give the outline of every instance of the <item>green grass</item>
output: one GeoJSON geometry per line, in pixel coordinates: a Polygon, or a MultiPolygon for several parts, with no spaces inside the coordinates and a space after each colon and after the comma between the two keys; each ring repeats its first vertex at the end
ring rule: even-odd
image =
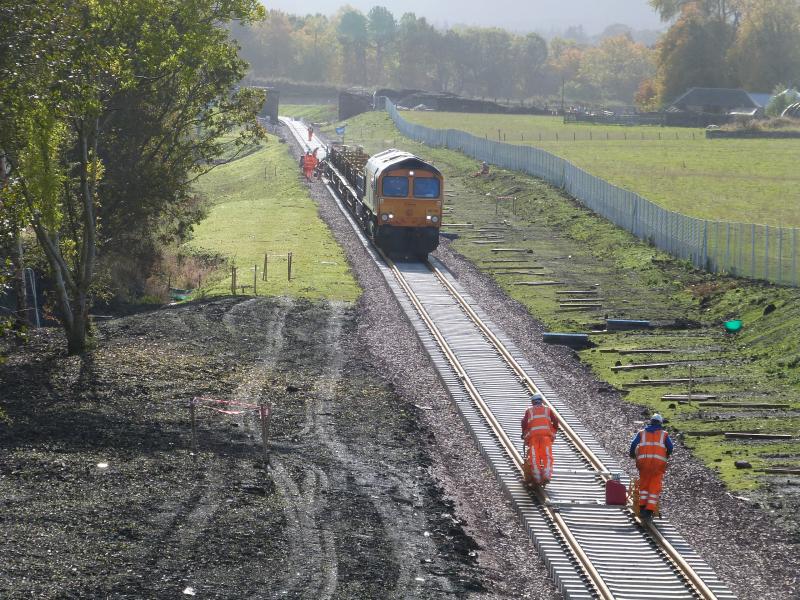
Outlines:
{"type": "Polygon", "coordinates": [[[335,121],[338,117],[338,107],[334,104],[313,105],[295,104],[281,104],[279,108],[279,112],[281,116],[288,116],[308,122],[318,123],[335,121]]]}
{"type": "MultiPolygon", "coordinates": [[[[318,215],[316,206],[301,183],[297,166],[285,147],[271,137],[263,148],[247,156],[216,168],[198,181],[197,190],[209,201],[208,217],[195,227],[193,239],[183,249],[189,253],[221,255],[238,268],[238,284],[250,286],[244,293],[253,294],[254,265],[258,267],[257,295],[284,295],[314,299],[353,301],[359,296],[359,290],[341,250],[318,215]],[[269,254],[268,281],[261,280],[265,253],[269,254]],[[287,255],[292,252],[292,281],[287,278],[287,255]]],[[[199,294],[210,296],[231,294],[231,270],[227,268],[218,272],[205,283],[199,294]]]]}
{"type": "Polygon", "coordinates": [[[671,429],[685,433],[687,445],[734,490],[755,489],[765,478],[757,469],[769,466],[800,466],[800,440],[754,443],[724,440],[721,436],[693,437],[690,433],[710,429],[730,431],[770,431],[798,435],[800,427],[800,343],[795,332],[800,330],[800,290],[713,276],[697,271],[640,241],[587,210],[543,182],[516,172],[494,169],[489,178],[472,178],[477,162],[454,151],[431,148],[402,137],[384,113],[368,113],[349,120],[349,141],[372,153],[391,147],[406,149],[434,162],[445,174],[446,203],[445,232],[449,223],[474,223],[473,230],[449,228],[456,237],[451,246],[489,274],[512,297],[523,304],[552,331],[586,331],[605,316],[644,319],[664,324],[682,319],[696,323],[698,329],[656,329],[644,335],[630,332],[592,337],[600,347],[579,353],[600,379],[618,388],[637,379],[686,377],[689,367],[679,366],[653,371],[612,372],[615,363],[694,360],[693,375],[725,378],[725,382],[697,385],[693,392],[715,392],[723,402],[756,402],[789,404],[789,409],[759,410],[732,408],[704,409],[701,402],[686,404],[660,400],[663,394],[688,392],[683,386],[632,388],[626,399],[648,413],[657,409],[669,419],[671,429]],[[496,259],[495,246],[527,248],[532,264],[543,266],[543,275],[493,274],[487,261],[496,259]],[[586,289],[596,283],[604,300],[602,309],[592,312],[566,312],[559,308],[557,289],[586,289]],[[503,243],[479,245],[480,228],[496,221],[509,224],[503,243]],[[622,355],[599,352],[599,348],[672,348],[673,355],[622,355]],[[738,316],[745,322],[742,332],[732,337],[723,333],[722,321],[738,316]],[[563,287],[520,287],[516,282],[546,279],[564,281],[563,287]],[[739,471],[734,465],[735,460],[749,460],[756,469],[739,471]],[[507,201],[496,201],[496,196],[517,196],[516,215],[507,201]]]}
{"type": "Polygon", "coordinates": [[[704,219],[763,224],[774,226],[800,226],[800,207],[797,203],[800,171],[797,167],[797,157],[800,153],[800,139],[706,140],[703,130],[661,127],[619,127],[583,124],[563,124],[560,118],[541,116],[469,114],[408,111],[401,114],[409,121],[438,129],[457,129],[490,139],[504,138],[509,143],[534,145],[564,158],[587,171],[621,187],[631,190],[668,209],[704,219]]]}

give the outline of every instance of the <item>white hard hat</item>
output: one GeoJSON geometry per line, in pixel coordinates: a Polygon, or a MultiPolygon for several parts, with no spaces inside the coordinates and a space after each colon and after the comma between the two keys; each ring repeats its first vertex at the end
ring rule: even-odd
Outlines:
{"type": "Polygon", "coordinates": [[[657,413],[655,413],[651,418],[651,422],[657,422],[663,424],[664,420],[663,416],[657,413]]]}

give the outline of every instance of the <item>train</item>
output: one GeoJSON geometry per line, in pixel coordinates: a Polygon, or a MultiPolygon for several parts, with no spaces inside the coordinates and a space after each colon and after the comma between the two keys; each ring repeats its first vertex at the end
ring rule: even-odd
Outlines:
{"type": "Polygon", "coordinates": [[[430,163],[410,153],[395,149],[388,149],[369,157],[361,147],[333,144],[329,149],[321,168],[332,186],[376,246],[391,255],[416,258],[424,258],[438,247],[443,210],[444,182],[442,173],[430,163]]]}

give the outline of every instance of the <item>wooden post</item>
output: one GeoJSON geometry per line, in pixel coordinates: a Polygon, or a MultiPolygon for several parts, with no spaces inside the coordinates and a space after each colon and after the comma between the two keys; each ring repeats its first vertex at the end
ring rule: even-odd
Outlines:
{"type": "Polygon", "coordinates": [[[258,264],[254,265],[254,282],[253,286],[254,290],[254,296],[257,296],[257,282],[258,264]]]}
{"type": "Polygon", "coordinates": [[[692,364],[689,364],[689,385],[687,401],[690,402],[692,401],[693,383],[693,368],[692,364]]]}
{"type": "Polygon", "coordinates": [[[267,281],[267,273],[268,255],[266,252],[264,255],[264,263],[262,275],[262,281],[267,281]]]}
{"type": "Polygon", "coordinates": [[[289,252],[287,256],[287,273],[288,281],[291,281],[292,275],[292,265],[293,253],[289,252]]]}
{"type": "Polygon", "coordinates": [[[232,280],[231,287],[232,295],[236,295],[236,267],[232,265],[231,270],[231,274],[232,280]]]}
{"type": "Polygon", "coordinates": [[[192,452],[193,462],[197,463],[196,462],[197,458],[197,448],[196,425],[196,406],[197,398],[192,398],[190,402],[191,431],[192,435],[192,452]]]}
{"type": "Polygon", "coordinates": [[[268,403],[262,402],[260,405],[260,413],[262,440],[262,449],[265,466],[269,464],[269,453],[268,449],[269,439],[269,427],[271,416],[271,407],[268,403]]]}

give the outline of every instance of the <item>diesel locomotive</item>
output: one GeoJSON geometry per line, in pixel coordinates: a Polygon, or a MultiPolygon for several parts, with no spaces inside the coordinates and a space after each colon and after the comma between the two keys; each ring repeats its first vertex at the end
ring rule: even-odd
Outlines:
{"type": "Polygon", "coordinates": [[[375,244],[387,253],[402,256],[425,257],[438,246],[442,215],[444,189],[442,173],[429,163],[410,153],[394,149],[386,150],[370,157],[361,148],[336,144],[330,147],[322,169],[340,197],[375,244]]]}

